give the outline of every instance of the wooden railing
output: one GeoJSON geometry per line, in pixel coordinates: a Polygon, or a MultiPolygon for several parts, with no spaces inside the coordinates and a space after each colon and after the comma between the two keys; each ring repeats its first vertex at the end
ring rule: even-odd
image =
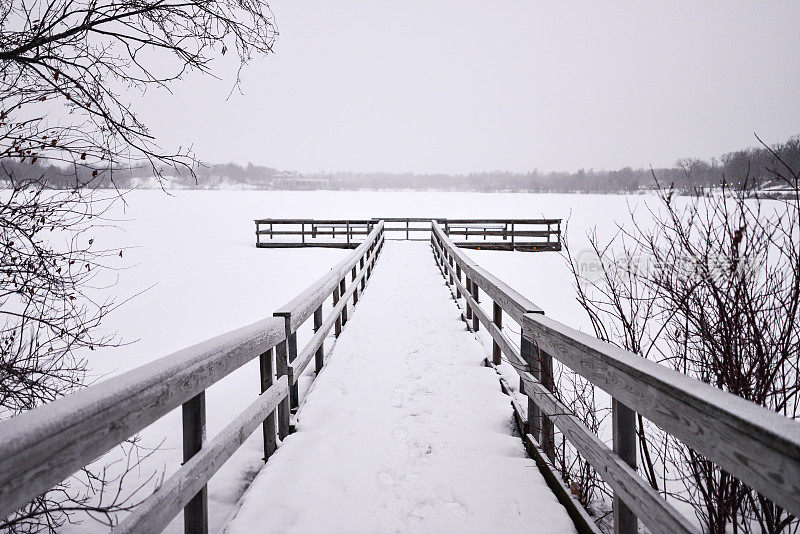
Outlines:
{"type": "Polygon", "coordinates": [[[384,241],[383,222],[377,221],[364,241],[344,260],[290,303],[282,307],[271,317],[180,351],[0,423],[0,517],[7,516],[172,410],[182,406],[183,426],[183,465],[115,528],[115,532],[159,532],[184,508],[185,532],[206,532],[208,527],[206,485],[210,478],[257,427],[262,424],[265,460],[274,452],[278,440],[288,435],[291,406],[297,406],[297,378],[314,354],[318,372],[324,363],[323,341],[334,324],[337,337],[347,320],[349,299],[355,305],[371,274],[384,241]],[[260,360],[261,392],[257,399],[210,441],[205,442],[205,389],[256,357],[260,360]],[[315,334],[300,354],[296,354],[296,330],[313,312],[315,334]],[[327,318],[322,317],[322,303],[332,295],[334,305],[327,318]]]}
{"type": "MultiPolygon", "coordinates": [[[[528,399],[525,440],[543,468],[551,470],[555,456],[553,423],[613,490],[615,531],[626,534],[637,532],[639,519],[654,533],[694,532],[696,528],[636,472],[635,413],[640,414],[793,514],[800,514],[800,423],[762,407],[568,327],[546,316],[536,306],[478,266],[448,237],[439,223],[433,221],[431,243],[438,264],[457,301],[464,299],[464,319],[476,331],[482,323],[493,339],[493,364],[499,364],[502,356],[515,368],[521,379],[520,390],[528,399]],[[609,448],[557,398],[552,372],[553,357],[612,396],[613,447],[609,448]],[[521,326],[521,337],[518,349],[501,325],[504,312],[521,326]],[[480,306],[481,289],[493,302],[492,318],[480,306]]],[[[582,510],[582,516],[572,518],[586,530],[595,530],[582,510]]]]}
{"type": "MultiPolygon", "coordinates": [[[[312,247],[355,248],[379,220],[385,221],[386,240],[429,241],[431,232],[430,217],[400,218],[385,217],[377,219],[256,219],[256,246],[262,248],[289,248],[312,247]]],[[[445,233],[458,240],[455,245],[464,248],[495,250],[544,251],[560,250],[561,219],[457,219],[437,218],[445,233]]]]}
{"type": "Polygon", "coordinates": [[[309,247],[357,248],[363,239],[372,232],[373,226],[379,221],[374,219],[255,219],[256,229],[256,246],[260,248],[286,248],[309,247]]]}

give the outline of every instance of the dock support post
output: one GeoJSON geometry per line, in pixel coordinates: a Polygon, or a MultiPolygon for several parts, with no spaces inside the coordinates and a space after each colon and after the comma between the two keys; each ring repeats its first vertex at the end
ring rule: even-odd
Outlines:
{"type": "MultiPolygon", "coordinates": [[[[182,405],[183,447],[183,463],[189,461],[194,455],[200,451],[206,436],[206,423],[205,392],[203,391],[182,405]]],[[[204,487],[191,499],[184,509],[184,528],[185,534],[208,534],[208,519],[207,486],[204,487]]]]}

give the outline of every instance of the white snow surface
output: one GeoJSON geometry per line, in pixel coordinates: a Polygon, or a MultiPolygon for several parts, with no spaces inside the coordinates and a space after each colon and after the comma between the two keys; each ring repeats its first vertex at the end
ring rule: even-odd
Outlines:
{"type": "Polygon", "coordinates": [[[367,289],[338,340],[331,358],[310,390],[297,416],[297,431],[287,438],[243,496],[240,508],[225,531],[229,534],[265,532],[498,532],[522,529],[543,532],[574,532],[574,526],[513,433],[510,399],[500,391],[496,372],[481,365],[486,353],[464,325],[435,264],[428,244],[388,241],[367,289]]]}

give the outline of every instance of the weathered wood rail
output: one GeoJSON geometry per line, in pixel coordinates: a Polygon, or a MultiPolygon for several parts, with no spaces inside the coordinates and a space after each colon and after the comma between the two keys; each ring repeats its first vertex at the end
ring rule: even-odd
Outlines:
{"type": "Polygon", "coordinates": [[[208,531],[207,482],[253,431],[262,425],[265,462],[289,432],[290,410],[298,405],[296,379],[314,356],[317,372],[324,365],[324,341],[332,327],[338,337],[367,282],[384,243],[384,222],[372,222],[368,236],[342,262],[270,317],[170,355],[0,423],[0,517],[7,516],[169,412],[182,406],[184,464],[115,528],[114,532],[149,533],[161,531],[183,508],[186,533],[204,533],[208,531]],[[256,357],[260,361],[261,391],[255,400],[210,441],[205,441],[205,390],[256,357]],[[313,314],[315,335],[297,354],[297,329],[313,314]],[[323,303],[332,296],[334,306],[323,319],[323,303]]]}
{"type": "MultiPolygon", "coordinates": [[[[654,533],[694,532],[696,528],[637,473],[635,414],[640,414],[790,512],[800,515],[800,423],[559,323],[545,316],[542,310],[483,269],[460,250],[437,221],[432,221],[431,246],[438,264],[459,306],[464,305],[462,317],[472,329],[479,330],[481,323],[493,339],[493,361],[487,365],[499,365],[503,356],[520,375],[520,391],[528,397],[527,421],[523,421],[526,444],[556,493],[570,511],[581,530],[592,531],[596,528],[583,510],[576,510],[575,502],[564,488],[559,488],[552,464],[555,456],[553,424],[614,490],[614,521],[616,533],[637,533],[639,519],[654,533]],[[585,426],[554,394],[553,357],[612,396],[613,444],[610,448],[585,426]],[[507,335],[502,323],[503,312],[521,326],[519,349],[507,335]],[[493,313],[491,317],[480,305],[481,290],[492,301],[493,313]]],[[[523,412],[513,399],[515,413],[519,419],[523,412]]]]}
{"type": "MultiPolygon", "coordinates": [[[[429,241],[431,232],[430,217],[416,218],[396,218],[387,217],[378,219],[255,219],[256,246],[260,248],[289,248],[312,247],[355,248],[379,220],[384,221],[387,240],[429,241]]],[[[561,219],[465,219],[437,218],[444,232],[456,241],[456,245],[462,248],[493,250],[542,251],[560,250],[561,219]]]]}

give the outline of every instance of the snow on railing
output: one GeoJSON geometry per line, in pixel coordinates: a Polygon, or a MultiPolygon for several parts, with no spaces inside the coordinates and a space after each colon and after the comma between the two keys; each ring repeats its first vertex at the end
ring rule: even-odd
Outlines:
{"type": "MultiPolygon", "coordinates": [[[[692,532],[696,530],[686,518],[656,492],[636,471],[635,415],[640,414],[790,512],[800,515],[800,423],[741,398],[568,327],[545,316],[541,310],[481,268],[461,251],[436,221],[432,221],[431,246],[446,282],[453,287],[457,303],[464,297],[466,312],[461,317],[476,331],[482,323],[493,339],[493,364],[498,366],[502,353],[521,378],[521,390],[529,399],[525,437],[526,443],[541,467],[553,469],[544,459],[554,460],[553,423],[613,490],[615,532],[637,533],[639,519],[654,533],[692,532]],[[553,393],[552,357],[613,396],[613,450],[608,447],[577,418],[553,393]],[[501,328],[503,311],[522,326],[519,349],[501,328]],[[493,319],[480,307],[479,288],[493,300],[493,319]]],[[[588,530],[595,529],[582,509],[575,520],[588,530]]],[[[522,412],[513,400],[518,419],[522,412]]],[[[565,491],[559,499],[570,499],[565,491]]]]}
{"type": "Polygon", "coordinates": [[[206,483],[260,423],[263,427],[265,460],[276,450],[278,438],[283,439],[289,432],[289,393],[301,369],[300,364],[309,351],[317,355],[317,371],[322,367],[322,341],[335,321],[337,336],[347,319],[347,302],[352,296],[354,306],[371,273],[384,241],[383,224],[379,220],[361,245],[293,301],[297,306],[283,307],[271,317],[200,343],[17,416],[0,424],[0,518],[10,514],[172,410],[182,406],[184,464],[115,528],[115,532],[159,532],[183,509],[186,532],[206,532],[208,523],[206,483]],[[205,442],[205,390],[209,387],[256,357],[260,359],[261,395],[209,442],[205,442]],[[305,304],[314,304],[316,334],[298,358],[290,358],[287,349],[295,339],[296,327],[308,317],[305,304]],[[333,294],[335,305],[330,315],[323,323],[320,303],[333,294]],[[350,289],[345,289],[345,278],[349,272],[353,277],[350,289]],[[279,432],[276,436],[276,409],[279,432]]]}

